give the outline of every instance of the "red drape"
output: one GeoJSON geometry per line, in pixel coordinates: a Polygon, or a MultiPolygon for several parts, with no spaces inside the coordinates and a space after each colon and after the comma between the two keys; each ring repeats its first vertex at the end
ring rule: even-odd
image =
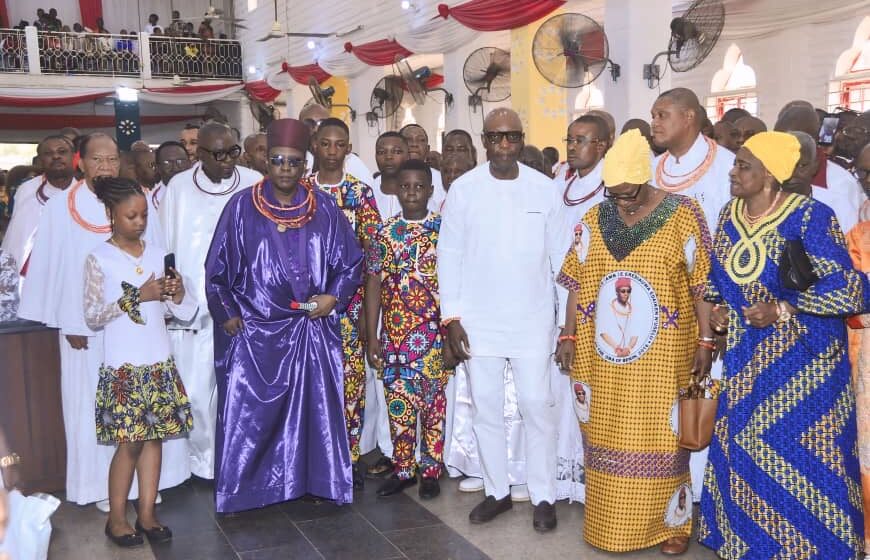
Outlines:
{"type": "Polygon", "coordinates": [[[451,17],[466,27],[480,31],[495,31],[506,30],[521,27],[542,18],[564,4],[566,0],[515,0],[508,2],[501,0],[471,0],[467,2],[451,7],[446,4],[439,4],[437,8],[439,15],[444,18],[451,17]]]}
{"type": "MultiPolygon", "coordinates": [[[[80,11],[81,15],[81,21],[83,25],[96,31],[98,28],[96,20],[103,17],[102,4],[102,0],[79,0],[80,11]]],[[[119,30],[115,29],[116,33],[119,30]]]]}
{"type": "Polygon", "coordinates": [[[404,57],[414,54],[394,40],[381,39],[379,40],[359,45],[353,45],[349,42],[345,43],[344,47],[346,52],[354,54],[358,59],[367,64],[373,66],[385,66],[393,64],[397,56],[404,57]]]}
{"type": "Polygon", "coordinates": [[[10,28],[11,26],[9,19],[8,11],[7,6],[5,0],[0,0],[0,27],[5,28],[10,28]]]}
{"type": "Polygon", "coordinates": [[[273,101],[280,95],[281,91],[273,88],[264,80],[258,80],[260,81],[248,82],[245,85],[245,89],[251,98],[257,101],[269,103],[273,101]]]}
{"type": "Polygon", "coordinates": [[[107,90],[106,92],[74,96],[50,98],[0,96],[0,106],[27,107],[55,107],[73,105],[94,100],[111,95],[115,92],[107,90]]]}
{"type": "Polygon", "coordinates": [[[322,69],[316,62],[314,63],[301,66],[291,66],[285,62],[282,66],[282,70],[288,73],[295,82],[304,85],[308,85],[309,77],[314,77],[318,83],[322,83],[332,77],[329,73],[322,69]]]}
{"type": "Polygon", "coordinates": [[[154,88],[144,88],[144,91],[156,93],[189,94],[187,93],[204,93],[237,87],[242,82],[235,82],[237,83],[223,84],[191,85],[154,88]]]}
{"type": "MultiPolygon", "coordinates": [[[[115,128],[115,115],[68,115],[60,116],[56,114],[48,114],[0,113],[0,130],[56,130],[60,121],[65,126],[70,126],[78,128],[115,128]]],[[[201,118],[200,115],[171,115],[169,116],[143,116],[139,119],[142,125],[150,125],[186,121],[195,121],[201,118]]]]}

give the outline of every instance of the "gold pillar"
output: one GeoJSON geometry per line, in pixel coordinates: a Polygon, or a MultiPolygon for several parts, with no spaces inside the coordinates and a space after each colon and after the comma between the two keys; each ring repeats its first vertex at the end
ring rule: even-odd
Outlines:
{"type": "Polygon", "coordinates": [[[321,88],[325,89],[331,86],[336,90],[332,97],[333,106],[331,109],[331,116],[344,120],[349,126],[351,122],[350,115],[350,110],[346,107],[336,107],[335,105],[349,105],[349,90],[348,81],[344,78],[333,76],[321,84],[321,88]]]}

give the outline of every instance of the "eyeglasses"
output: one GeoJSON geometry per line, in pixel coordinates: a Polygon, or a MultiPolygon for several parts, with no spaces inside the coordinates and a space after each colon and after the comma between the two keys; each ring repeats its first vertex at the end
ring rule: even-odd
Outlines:
{"type": "Polygon", "coordinates": [[[499,144],[506,138],[510,144],[516,144],[522,142],[524,138],[524,133],[521,131],[489,131],[484,133],[484,137],[487,142],[491,144],[499,144]]]}
{"type": "Polygon", "coordinates": [[[594,143],[600,142],[600,140],[598,139],[589,138],[584,136],[572,137],[568,137],[563,139],[563,140],[567,146],[575,145],[584,146],[594,143]]]}
{"type": "Polygon", "coordinates": [[[239,145],[235,145],[226,150],[221,150],[213,151],[201,146],[198,147],[205,152],[210,154],[216,161],[220,162],[224,161],[228,158],[235,159],[241,155],[242,149],[239,145]]]}
{"type": "Polygon", "coordinates": [[[178,167],[182,167],[190,161],[186,158],[180,158],[178,159],[166,160],[162,160],[159,165],[165,166],[178,167]]]}
{"type": "Polygon", "coordinates": [[[277,154],[275,155],[269,156],[269,162],[272,166],[279,167],[289,166],[291,168],[297,168],[305,165],[306,161],[304,158],[296,158],[277,154]]]}
{"type": "Polygon", "coordinates": [[[635,200],[639,195],[644,185],[637,185],[633,193],[619,193],[615,194],[610,192],[609,188],[605,188],[603,195],[606,198],[614,200],[635,200]]]}

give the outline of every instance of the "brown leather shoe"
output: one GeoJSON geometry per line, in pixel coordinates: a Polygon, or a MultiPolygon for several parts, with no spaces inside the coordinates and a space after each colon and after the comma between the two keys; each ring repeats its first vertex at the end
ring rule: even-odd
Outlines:
{"type": "Polygon", "coordinates": [[[672,556],[684,554],[688,550],[689,544],[689,537],[684,536],[670,538],[663,542],[660,549],[662,554],[672,556]]]}
{"type": "Polygon", "coordinates": [[[470,512],[469,517],[470,522],[474,524],[482,524],[490,521],[500,514],[511,509],[512,509],[512,502],[509,494],[502,499],[498,500],[491,496],[488,496],[470,512]]]}
{"type": "Polygon", "coordinates": [[[543,501],[534,506],[533,527],[537,532],[546,532],[555,528],[557,524],[555,506],[549,502],[543,501]]]}

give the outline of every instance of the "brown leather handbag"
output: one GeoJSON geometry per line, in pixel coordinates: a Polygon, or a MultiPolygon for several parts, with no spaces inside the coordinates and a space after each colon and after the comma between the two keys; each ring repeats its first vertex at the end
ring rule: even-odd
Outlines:
{"type": "Polygon", "coordinates": [[[708,446],[711,442],[720,388],[720,382],[711,378],[709,373],[698,376],[693,375],[688,386],[679,391],[679,419],[678,442],[679,447],[693,451],[698,451],[708,446]]]}

